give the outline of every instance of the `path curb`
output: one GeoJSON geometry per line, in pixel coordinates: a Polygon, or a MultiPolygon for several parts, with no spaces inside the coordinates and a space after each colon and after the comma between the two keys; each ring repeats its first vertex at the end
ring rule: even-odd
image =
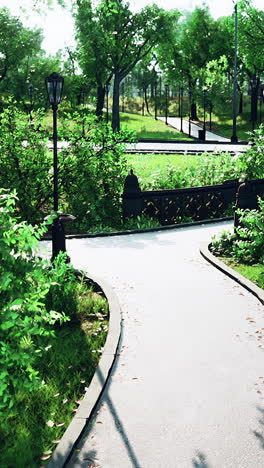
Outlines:
{"type": "Polygon", "coordinates": [[[109,377],[116,358],[119,343],[121,335],[121,320],[122,312],[117,297],[112,289],[105,281],[98,277],[93,275],[89,279],[100,286],[104,295],[108,301],[110,318],[109,321],[109,329],[103,353],[101,357],[97,368],[88,389],[85,394],[74,417],[63,435],[59,443],[53,453],[46,468],[63,468],[69,459],[72,452],[84,429],[91,419],[93,415],[96,406],[101,396],[109,377]]]}
{"type": "Polygon", "coordinates": [[[200,252],[202,256],[214,266],[222,272],[234,280],[258,298],[260,302],[264,305],[264,290],[260,288],[255,284],[228,266],[216,257],[209,251],[208,247],[209,247],[207,243],[202,243],[200,247],[200,252]]]}

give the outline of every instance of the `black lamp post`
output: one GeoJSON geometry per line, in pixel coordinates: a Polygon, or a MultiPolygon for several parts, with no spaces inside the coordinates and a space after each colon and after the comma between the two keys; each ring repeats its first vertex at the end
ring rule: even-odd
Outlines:
{"type": "Polygon", "coordinates": [[[191,114],[192,98],[192,91],[189,91],[189,137],[191,137],[191,114]]]}
{"type": "Polygon", "coordinates": [[[205,122],[206,112],[206,100],[207,90],[205,87],[203,90],[203,104],[204,110],[203,127],[203,138],[205,142],[206,139],[206,126],[205,122]]]}
{"type": "Polygon", "coordinates": [[[106,122],[108,125],[109,117],[109,100],[108,102],[109,97],[110,85],[111,87],[110,83],[106,83],[105,85],[106,101],[106,122]]]}
{"type": "Polygon", "coordinates": [[[165,84],[165,124],[168,125],[168,97],[169,85],[167,84],[165,84]]]}
{"type": "Polygon", "coordinates": [[[213,105],[211,101],[209,103],[209,109],[210,121],[209,128],[211,132],[212,129],[212,115],[213,105]]]}
{"type": "Polygon", "coordinates": [[[237,58],[238,36],[238,20],[237,9],[237,5],[236,3],[234,9],[235,17],[234,38],[234,70],[233,91],[233,122],[232,131],[231,142],[233,143],[237,143],[238,139],[236,131],[237,127],[237,58]]]}
{"type": "Polygon", "coordinates": [[[158,86],[157,80],[154,84],[154,95],[155,99],[154,106],[155,106],[154,108],[155,120],[157,120],[157,84],[158,86]]]}
{"type": "MultiPolygon", "coordinates": [[[[49,102],[51,104],[53,112],[53,172],[54,170],[53,179],[53,208],[56,213],[58,212],[58,168],[57,145],[57,114],[58,104],[60,103],[62,94],[64,79],[59,74],[54,72],[50,76],[46,78],[46,85],[49,102]]],[[[52,260],[57,256],[60,251],[66,251],[65,244],[65,239],[64,230],[63,226],[62,221],[59,216],[53,221],[52,230],[52,260]]]]}
{"type": "Polygon", "coordinates": [[[81,88],[79,92],[79,97],[78,95],[79,101],[79,105],[82,106],[82,113],[83,117],[82,122],[82,129],[83,137],[85,134],[85,126],[84,111],[84,107],[86,96],[86,92],[84,88],[81,88]]]}
{"type": "Polygon", "coordinates": [[[86,92],[85,89],[81,88],[80,91],[80,95],[79,93],[80,98],[79,103],[80,101],[80,105],[84,105],[85,103],[86,96],[86,92]]]}
{"type": "Polygon", "coordinates": [[[250,80],[251,90],[251,115],[252,131],[253,131],[255,127],[255,123],[257,119],[257,100],[258,90],[259,80],[256,76],[255,73],[250,80]]]}
{"type": "Polygon", "coordinates": [[[33,100],[34,88],[32,84],[29,84],[28,89],[29,98],[30,102],[30,121],[32,121],[32,112],[33,100]]]}
{"type": "Polygon", "coordinates": [[[181,85],[180,90],[180,131],[183,132],[183,88],[181,85]]]}
{"type": "Polygon", "coordinates": [[[259,122],[261,125],[262,121],[262,104],[264,101],[264,87],[262,86],[260,86],[259,95],[260,106],[259,107],[259,122]]]}

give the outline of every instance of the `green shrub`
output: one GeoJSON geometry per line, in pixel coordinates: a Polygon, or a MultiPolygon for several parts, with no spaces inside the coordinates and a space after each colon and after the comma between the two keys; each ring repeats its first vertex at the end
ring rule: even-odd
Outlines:
{"type": "Polygon", "coordinates": [[[236,228],[234,233],[229,232],[225,232],[221,234],[220,238],[213,237],[212,242],[211,251],[217,255],[232,257],[238,261],[251,264],[256,262],[260,263],[264,263],[264,200],[259,199],[259,211],[255,210],[237,210],[240,218],[241,227],[236,228]]]}
{"type": "Polygon", "coordinates": [[[77,218],[74,224],[75,229],[84,231],[95,225],[105,224],[113,227],[121,223],[121,195],[125,178],[128,171],[125,157],[123,153],[125,146],[124,140],[132,139],[131,133],[123,132],[114,132],[104,122],[98,122],[93,115],[82,115],[75,113],[73,117],[75,123],[74,130],[66,121],[61,137],[69,142],[69,146],[60,153],[60,158],[63,163],[60,170],[60,176],[64,207],[77,218]]]}
{"type": "Polygon", "coordinates": [[[47,306],[47,296],[51,291],[53,298],[51,306],[58,304],[58,289],[54,295],[53,288],[72,279],[69,275],[69,267],[65,265],[65,259],[59,258],[52,269],[49,262],[38,257],[38,241],[44,233],[50,220],[39,226],[31,227],[25,221],[21,221],[15,216],[17,196],[1,188],[0,193],[0,299],[1,306],[0,313],[0,407],[1,416],[5,419],[7,410],[11,416],[16,412],[17,399],[20,392],[29,392],[41,386],[41,381],[34,365],[38,356],[44,353],[49,343],[49,338],[55,335],[54,326],[68,320],[63,310],[59,311],[47,306]]]}
{"type": "Polygon", "coordinates": [[[46,146],[47,140],[42,126],[43,116],[41,112],[34,114],[34,120],[30,122],[29,117],[15,106],[15,104],[11,104],[1,113],[0,120],[0,145],[1,149],[0,168],[0,187],[17,191],[18,198],[17,203],[17,208],[22,219],[32,223],[40,222],[50,210],[52,193],[52,155],[46,146]]]}

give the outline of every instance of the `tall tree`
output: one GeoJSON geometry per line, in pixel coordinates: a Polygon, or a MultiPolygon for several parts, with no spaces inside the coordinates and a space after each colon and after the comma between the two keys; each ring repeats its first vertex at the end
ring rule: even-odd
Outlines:
{"type": "Polygon", "coordinates": [[[196,7],[193,12],[189,13],[177,24],[177,32],[175,29],[174,38],[170,43],[162,45],[158,49],[160,64],[163,70],[167,70],[167,74],[171,80],[175,77],[176,81],[183,85],[187,86],[192,93],[193,99],[191,113],[191,118],[197,120],[196,105],[196,101],[200,96],[202,87],[205,85],[204,78],[204,70],[208,62],[220,58],[228,47],[227,40],[224,36],[219,24],[212,18],[208,7],[196,7]]]}
{"type": "Polygon", "coordinates": [[[132,13],[129,8],[129,4],[122,0],[101,0],[97,7],[93,8],[90,0],[76,0],[77,4],[76,24],[77,28],[77,36],[82,58],[81,64],[85,65],[94,75],[96,83],[104,89],[104,80],[108,81],[114,77],[113,91],[112,128],[118,131],[120,127],[119,106],[119,90],[121,81],[132,71],[136,64],[146,57],[157,42],[166,25],[166,12],[155,5],[143,9],[137,13],[132,13]]]}

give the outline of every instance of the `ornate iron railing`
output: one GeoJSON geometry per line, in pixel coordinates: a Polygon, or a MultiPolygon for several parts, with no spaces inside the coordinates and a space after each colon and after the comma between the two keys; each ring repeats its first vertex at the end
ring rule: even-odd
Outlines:
{"type": "MultiPolygon", "coordinates": [[[[227,181],[222,184],[211,186],[196,187],[170,190],[141,191],[139,186],[137,177],[131,172],[126,181],[123,196],[123,217],[142,215],[146,215],[158,219],[161,225],[177,224],[184,221],[197,221],[214,218],[221,218],[233,215],[233,210],[236,200],[236,196],[240,183],[237,181],[227,181]]],[[[257,196],[264,197],[264,179],[250,180],[250,198],[248,207],[253,208],[257,208],[257,196]]]]}

